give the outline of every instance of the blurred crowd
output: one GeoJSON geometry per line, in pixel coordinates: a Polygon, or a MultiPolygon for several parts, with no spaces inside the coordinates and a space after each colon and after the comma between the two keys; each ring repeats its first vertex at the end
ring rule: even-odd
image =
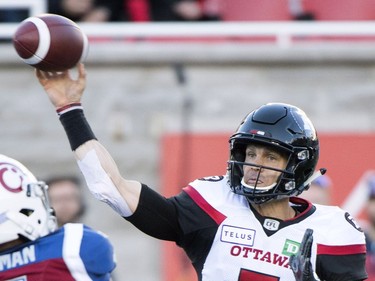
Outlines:
{"type": "MultiPolygon", "coordinates": [[[[375,9],[372,0],[361,0],[360,3],[352,0],[280,0],[276,1],[272,0],[106,0],[46,0],[47,12],[63,15],[77,22],[149,22],[172,21],[197,22],[204,21],[275,21],[302,20],[306,21],[317,20],[375,20],[375,9]]],[[[0,22],[19,22],[30,16],[28,9],[0,6],[0,22]]]]}
{"type": "MultiPolygon", "coordinates": [[[[47,12],[63,15],[77,22],[149,22],[172,21],[197,22],[204,21],[278,21],[301,20],[306,21],[317,20],[322,21],[371,20],[375,20],[375,9],[372,0],[363,0],[359,2],[351,0],[254,0],[106,0],[45,0],[47,12]]],[[[15,8],[10,5],[9,7],[2,5],[0,9],[0,22],[19,22],[30,16],[28,8],[15,8]]]]}
{"type": "MultiPolygon", "coordinates": [[[[159,21],[215,21],[220,20],[220,6],[221,0],[47,0],[48,13],[60,14],[77,22],[114,22],[125,21],[136,22],[159,21]]],[[[0,21],[5,22],[19,22],[29,16],[27,9],[16,9],[10,8],[0,10],[0,21]]]]}

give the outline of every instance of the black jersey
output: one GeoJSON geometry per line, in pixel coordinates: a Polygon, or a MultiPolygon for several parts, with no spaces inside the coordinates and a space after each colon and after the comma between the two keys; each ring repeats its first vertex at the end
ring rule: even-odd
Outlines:
{"type": "Polygon", "coordinates": [[[269,217],[262,217],[251,207],[245,197],[232,192],[228,184],[228,180],[224,175],[196,180],[188,185],[179,195],[169,198],[164,198],[146,186],[143,186],[138,207],[133,215],[126,218],[142,231],[152,236],[160,239],[174,241],[185,250],[197,272],[200,281],[243,281],[247,280],[282,281],[295,280],[289,265],[289,257],[298,252],[300,244],[306,229],[310,228],[314,230],[314,238],[311,262],[321,280],[364,280],[367,276],[364,268],[365,262],[365,238],[363,233],[353,220],[350,215],[338,207],[314,205],[300,198],[290,197],[290,203],[300,214],[289,220],[284,221],[269,217]]]}

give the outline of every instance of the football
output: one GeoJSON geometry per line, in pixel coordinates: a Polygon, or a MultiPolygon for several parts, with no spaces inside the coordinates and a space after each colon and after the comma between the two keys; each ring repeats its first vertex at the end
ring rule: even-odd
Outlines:
{"type": "Polygon", "coordinates": [[[12,39],[13,45],[20,58],[27,64],[44,71],[56,72],[66,70],[72,68],[78,63],[84,61],[88,52],[88,41],[87,37],[76,23],[65,17],[54,14],[41,14],[43,15],[29,17],[20,23],[15,32],[12,39]]]}

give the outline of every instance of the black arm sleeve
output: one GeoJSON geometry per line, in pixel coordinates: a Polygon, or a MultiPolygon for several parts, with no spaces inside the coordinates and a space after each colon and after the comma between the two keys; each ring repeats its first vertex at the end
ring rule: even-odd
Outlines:
{"type": "Polygon", "coordinates": [[[142,188],[138,206],[135,212],[130,216],[124,218],[127,220],[143,232],[153,237],[164,240],[173,241],[177,241],[178,237],[181,233],[179,226],[177,212],[175,205],[172,200],[167,199],[145,185],[142,185],[142,188]]]}
{"type": "Polygon", "coordinates": [[[217,223],[208,215],[183,191],[176,196],[169,198],[164,197],[145,185],[143,185],[138,206],[135,212],[130,216],[125,218],[143,232],[151,236],[159,239],[173,241],[177,243],[180,247],[184,248],[188,255],[194,260],[193,257],[199,255],[196,251],[198,249],[209,249],[212,244],[202,245],[206,241],[211,241],[215,235],[218,227],[217,223]]]}
{"type": "Polygon", "coordinates": [[[316,271],[321,280],[334,281],[361,281],[367,279],[367,274],[365,268],[365,264],[366,254],[353,254],[351,255],[319,255],[317,261],[317,266],[316,271]]]}
{"type": "Polygon", "coordinates": [[[197,273],[200,281],[201,272],[206,258],[210,250],[218,228],[218,224],[203,210],[194,201],[187,193],[183,191],[176,196],[169,198],[165,198],[145,185],[143,185],[138,206],[132,216],[125,218],[143,232],[158,239],[173,241],[184,250],[191,261],[197,273]]]}

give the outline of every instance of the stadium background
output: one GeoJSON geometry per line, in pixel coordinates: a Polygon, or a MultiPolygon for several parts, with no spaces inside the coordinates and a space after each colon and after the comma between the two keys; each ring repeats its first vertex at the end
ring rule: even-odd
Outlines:
{"type": "MultiPolygon", "coordinates": [[[[136,36],[129,38],[124,35],[103,40],[91,38],[91,48],[87,62],[88,84],[83,102],[86,113],[100,141],[108,148],[126,177],[140,180],[167,195],[197,176],[224,173],[227,154],[227,139],[248,111],[264,103],[274,101],[291,103],[303,108],[313,121],[322,139],[323,157],[319,164],[326,167],[334,182],[334,201],[339,204],[345,204],[354,188],[360,187],[363,176],[374,169],[375,115],[373,108],[375,103],[375,43],[373,33],[375,23],[367,22],[362,29],[371,31],[355,38],[351,34],[343,38],[341,32],[336,36],[334,31],[340,29],[340,24],[329,25],[331,32],[328,38],[305,35],[294,40],[278,42],[271,36],[264,40],[250,34],[243,39],[225,35],[219,39],[185,41],[180,38],[171,40],[141,40],[136,36]],[[178,81],[176,71],[182,65],[187,82],[178,81]],[[208,165],[207,159],[213,161],[215,165],[208,165]]],[[[20,62],[9,42],[0,43],[0,104],[1,152],[24,162],[41,179],[51,174],[79,173],[61,126],[55,113],[34,77],[33,69],[20,62]]],[[[119,265],[115,272],[115,281],[142,280],[146,281],[177,280],[164,274],[171,268],[179,268],[165,253],[166,245],[144,235],[115,214],[105,205],[94,200],[88,193],[89,209],[85,222],[109,235],[115,246],[119,265]]],[[[361,197],[348,205],[360,216],[361,197]]],[[[84,29],[94,35],[96,28],[88,25],[84,29]]],[[[328,26],[322,26],[321,31],[326,33],[328,26]]],[[[152,30],[157,30],[159,26],[147,26],[152,30]]],[[[275,30],[281,30],[279,25],[275,24],[275,30]]],[[[301,26],[305,23],[292,23],[301,26]]],[[[254,24],[259,30],[261,25],[254,24]]]]}

